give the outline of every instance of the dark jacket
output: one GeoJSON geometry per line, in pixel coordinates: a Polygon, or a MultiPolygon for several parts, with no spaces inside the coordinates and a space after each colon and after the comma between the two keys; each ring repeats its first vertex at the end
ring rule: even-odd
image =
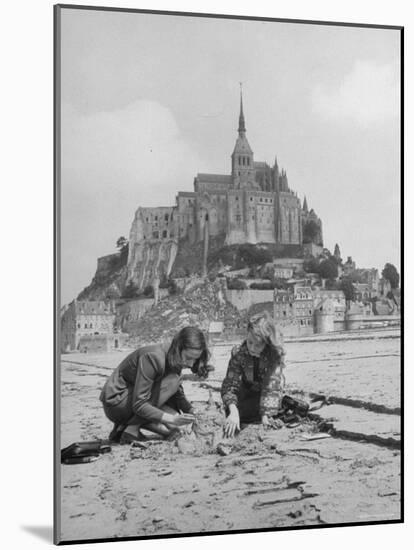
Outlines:
{"type": "MultiPolygon", "coordinates": [[[[150,421],[159,421],[163,413],[160,409],[152,404],[157,402],[161,381],[166,374],[167,350],[163,345],[151,345],[137,349],[126,357],[107,379],[100,395],[100,400],[108,407],[119,406],[132,392],[132,413],[150,421]]],[[[181,383],[174,397],[177,408],[185,412],[191,411],[192,406],[186,398],[181,383]]]]}
{"type": "Polygon", "coordinates": [[[275,415],[279,411],[285,379],[283,373],[284,364],[283,358],[266,347],[258,359],[254,358],[249,352],[245,341],[239,346],[233,348],[225,379],[223,381],[221,390],[222,400],[227,409],[231,403],[239,407],[239,397],[241,388],[254,392],[260,392],[260,415],[275,415]]]}

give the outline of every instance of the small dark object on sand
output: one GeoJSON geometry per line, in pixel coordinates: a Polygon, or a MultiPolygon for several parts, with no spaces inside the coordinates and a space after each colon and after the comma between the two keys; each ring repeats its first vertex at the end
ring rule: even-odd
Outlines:
{"type": "Polygon", "coordinates": [[[219,454],[222,456],[226,456],[232,453],[232,446],[228,444],[223,443],[219,443],[216,448],[218,454],[219,454]]]}

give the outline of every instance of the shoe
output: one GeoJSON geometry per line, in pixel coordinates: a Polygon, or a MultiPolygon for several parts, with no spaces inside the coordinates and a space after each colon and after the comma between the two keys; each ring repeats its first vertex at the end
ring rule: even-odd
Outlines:
{"type": "Polygon", "coordinates": [[[130,444],[136,441],[138,441],[142,440],[138,435],[138,437],[132,434],[127,432],[128,431],[123,431],[120,435],[119,443],[122,445],[126,444],[130,444]]]}
{"type": "Polygon", "coordinates": [[[109,441],[113,443],[119,443],[120,441],[121,436],[126,426],[124,425],[114,424],[114,426],[108,437],[109,441]]]}

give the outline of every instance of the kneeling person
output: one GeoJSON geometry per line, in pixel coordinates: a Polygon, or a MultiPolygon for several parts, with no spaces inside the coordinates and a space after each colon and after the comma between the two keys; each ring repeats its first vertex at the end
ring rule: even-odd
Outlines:
{"type": "Polygon", "coordinates": [[[248,323],[246,340],[239,346],[233,348],[226,375],[222,384],[221,393],[227,416],[224,426],[224,436],[233,437],[236,431],[240,430],[240,422],[246,423],[260,421],[267,428],[271,423],[271,417],[276,415],[279,411],[285,381],[283,373],[285,353],[281,336],[277,332],[273,321],[268,314],[264,313],[253,316],[248,323]]]}
{"type": "Polygon", "coordinates": [[[130,442],[139,438],[139,429],[143,427],[166,437],[174,429],[195,421],[194,409],[186,397],[181,382],[181,372],[183,368],[191,368],[192,372],[205,376],[209,354],[205,338],[201,330],[195,327],[184,327],[174,337],[170,346],[152,345],[139,348],[126,357],[110,376],[105,384],[100,396],[106,416],[115,424],[109,438],[114,441],[130,442]]]}

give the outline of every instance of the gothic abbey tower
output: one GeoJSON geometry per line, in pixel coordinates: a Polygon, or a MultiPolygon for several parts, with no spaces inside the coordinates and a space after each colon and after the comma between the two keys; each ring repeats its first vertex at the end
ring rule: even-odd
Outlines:
{"type": "MultiPolygon", "coordinates": [[[[242,92],[240,92],[240,106],[238,134],[231,157],[231,175],[198,173],[194,180],[194,192],[178,192],[175,206],[154,208],[139,207],[136,212],[130,234],[129,257],[128,264],[136,262],[135,246],[147,243],[173,244],[177,246],[180,239],[186,238],[193,243],[203,240],[207,223],[208,235],[225,234],[225,244],[260,243],[274,243],[284,245],[302,245],[303,241],[302,231],[304,223],[308,218],[307,205],[304,213],[296,193],[289,188],[287,175],[284,170],[280,170],[276,158],[272,167],[265,162],[255,161],[253,151],[247,139],[242,92]]],[[[313,212],[321,231],[321,222],[313,212]]]]}

